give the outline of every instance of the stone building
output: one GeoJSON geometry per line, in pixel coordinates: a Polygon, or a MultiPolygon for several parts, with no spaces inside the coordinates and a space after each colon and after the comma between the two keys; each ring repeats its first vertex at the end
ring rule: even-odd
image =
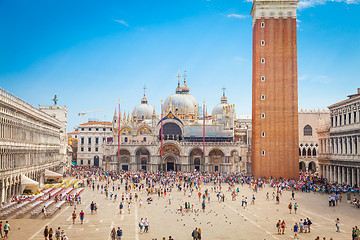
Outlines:
{"type": "Polygon", "coordinates": [[[22,176],[28,177],[40,183],[44,183],[45,169],[61,173],[65,164],[62,160],[59,152],[61,147],[60,136],[61,123],[58,119],[34,107],[28,103],[3,89],[0,89],[0,204],[8,201],[10,197],[16,194],[20,194],[22,176]]]}
{"type": "Polygon", "coordinates": [[[330,122],[330,115],[328,109],[301,109],[299,112],[299,167],[300,171],[318,171],[319,167],[318,163],[319,149],[319,138],[317,132],[323,125],[330,122]]]}
{"type": "Polygon", "coordinates": [[[320,154],[319,158],[320,172],[321,176],[322,176],[333,182],[344,183],[352,186],[356,185],[359,186],[360,178],[360,88],[358,88],[357,94],[349,95],[347,99],[329,106],[330,114],[330,123],[318,131],[320,142],[320,154]]]}
{"type": "Polygon", "coordinates": [[[253,19],[253,48],[252,103],[252,147],[251,151],[252,165],[252,173],[257,177],[273,177],[296,178],[299,176],[298,149],[298,101],[297,78],[297,47],[296,24],[296,12],[298,1],[294,0],[271,1],[265,0],[254,0],[251,12],[253,19]]]}
{"type": "Polygon", "coordinates": [[[111,122],[101,121],[91,121],[86,123],[80,124],[76,132],[73,136],[78,139],[77,146],[77,165],[90,165],[95,166],[102,167],[103,158],[104,154],[104,150],[103,146],[107,139],[107,138],[112,137],[112,131],[113,131],[111,122]]]}
{"type": "MultiPolygon", "coordinates": [[[[247,130],[239,134],[238,139],[235,139],[236,117],[234,105],[228,103],[224,92],[218,105],[214,107],[211,116],[207,114],[207,110],[197,103],[196,99],[189,93],[190,89],[185,80],[182,86],[178,83],[175,93],[166,99],[158,117],[154,109],[148,102],[145,93],[138,106],[136,106],[131,116],[119,115],[115,112],[112,124],[113,132],[112,138],[108,139],[105,149],[105,169],[112,171],[125,170],[172,171],[205,171],[222,172],[245,171],[247,166],[244,162],[248,159],[248,154],[247,130]]],[[[247,124],[238,123],[242,126],[247,124]]]]}

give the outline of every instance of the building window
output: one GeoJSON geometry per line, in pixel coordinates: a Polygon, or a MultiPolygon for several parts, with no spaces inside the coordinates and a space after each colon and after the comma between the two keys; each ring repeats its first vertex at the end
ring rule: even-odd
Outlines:
{"type": "Polygon", "coordinates": [[[349,120],[349,124],[351,124],[351,113],[348,113],[349,118],[348,116],[349,120]]]}
{"type": "Polygon", "coordinates": [[[339,117],[335,116],[335,125],[333,126],[337,126],[337,122],[338,118],[339,117]]]}
{"type": "Polygon", "coordinates": [[[265,119],[265,113],[261,113],[261,118],[264,119],[265,119]]]}
{"type": "Polygon", "coordinates": [[[96,146],[95,151],[98,152],[98,147],[97,148],[96,146]]]}
{"type": "Polygon", "coordinates": [[[103,128],[103,131],[106,131],[106,128],[103,128]]]}
{"type": "Polygon", "coordinates": [[[91,138],[88,138],[88,144],[91,144],[91,138]]]}
{"type": "Polygon", "coordinates": [[[81,149],[82,153],[84,150],[84,148],[82,146],[81,149]]]}
{"type": "Polygon", "coordinates": [[[261,63],[264,64],[265,62],[265,58],[261,58],[261,63]]]}
{"type": "Polygon", "coordinates": [[[92,164],[91,163],[91,160],[88,160],[88,165],[92,164]]]}
{"type": "Polygon", "coordinates": [[[82,136],[81,140],[81,144],[84,144],[84,138],[82,136]]]}
{"type": "Polygon", "coordinates": [[[357,118],[356,113],[357,112],[354,112],[354,123],[358,122],[357,121],[356,116],[357,118]]]}
{"type": "Polygon", "coordinates": [[[265,41],[263,40],[261,40],[261,46],[264,46],[265,45],[265,41]]]}
{"type": "Polygon", "coordinates": [[[77,135],[75,135],[75,138],[77,138],[77,135]]]}
{"type": "Polygon", "coordinates": [[[110,128],[110,131],[112,131],[112,128],[110,128]]]}
{"type": "Polygon", "coordinates": [[[98,144],[99,142],[99,138],[97,138],[99,137],[95,138],[95,143],[98,144]]]}
{"type": "Polygon", "coordinates": [[[89,152],[91,152],[91,148],[89,146],[88,151],[89,152]]]}
{"type": "Polygon", "coordinates": [[[333,117],[331,117],[331,127],[335,126],[333,125],[334,121],[333,123],[333,117]]]}
{"type": "Polygon", "coordinates": [[[83,160],[80,161],[81,165],[83,165],[83,160]]]}
{"type": "Polygon", "coordinates": [[[106,142],[106,140],[107,139],[103,138],[103,142],[106,142]]]}
{"type": "Polygon", "coordinates": [[[265,132],[262,132],[261,135],[263,137],[265,137],[265,132]]]}
{"type": "Polygon", "coordinates": [[[261,76],[261,81],[264,82],[265,82],[265,76],[261,76]]]}
{"type": "Polygon", "coordinates": [[[128,142],[128,138],[126,136],[124,140],[126,141],[124,142],[128,142]]]}
{"type": "Polygon", "coordinates": [[[342,124],[342,115],[340,115],[339,118],[339,126],[343,125],[342,124]]]}
{"type": "Polygon", "coordinates": [[[312,127],[310,125],[306,125],[303,130],[303,132],[304,136],[312,136],[312,127]]]}
{"type": "Polygon", "coordinates": [[[100,128],[96,128],[96,131],[100,130],[98,129],[100,128]]]}
{"type": "Polygon", "coordinates": [[[91,131],[91,128],[89,128],[89,131],[91,131]]]}
{"type": "Polygon", "coordinates": [[[344,124],[345,126],[347,122],[346,121],[346,114],[344,114],[344,124]]]}
{"type": "Polygon", "coordinates": [[[82,131],[84,131],[84,128],[81,128],[82,131]]]}
{"type": "Polygon", "coordinates": [[[262,150],[261,155],[264,156],[265,156],[265,150],[262,150]]]}
{"type": "Polygon", "coordinates": [[[143,137],[143,142],[146,142],[146,137],[143,137]]]}
{"type": "Polygon", "coordinates": [[[264,28],[265,27],[265,23],[263,22],[261,22],[261,28],[264,28]]]}
{"type": "Polygon", "coordinates": [[[261,100],[265,100],[265,95],[261,95],[261,100]]]}

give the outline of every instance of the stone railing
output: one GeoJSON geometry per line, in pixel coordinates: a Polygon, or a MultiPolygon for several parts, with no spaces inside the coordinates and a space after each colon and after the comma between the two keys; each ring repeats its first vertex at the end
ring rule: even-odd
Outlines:
{"type": "Polygon", "coordinates": [[[36,108],[30,104],[23,100],[17,97],[11,93],[1,88],[0,89],[0,100],[21,110],[31,115],[32,115],[36,118],[41,118],[47,121],[60,128],[60,121],[46,113],[36,108]]]}

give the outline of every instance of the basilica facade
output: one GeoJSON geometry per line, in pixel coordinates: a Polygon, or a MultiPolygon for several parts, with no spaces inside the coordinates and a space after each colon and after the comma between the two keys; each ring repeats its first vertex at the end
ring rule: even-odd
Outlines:
{"type": "Polygon", "coordinates": [[[215,106],[210,116],[190,93],[190,89],[184,78],[184,83],[181,87],[179,81],[174,94],[170,96],[163,102],[161,111],[158,116],[153,107],[149,104],[144,91],[144,96],[141,100],[139,105],[134,108],[131,116],[115,111],[112,123],[112,137],[107,138],[104,147],[103,168],[109,171],[129,170],[166,171],[197,171],[224,172],[245,171],[250,168],[249,152],[249,141],[248,136],[244,136],[244,131],[235,131],[242,127],[237,124],[234,106],[228,103],[224,91],[219,103],[215,106]]]}

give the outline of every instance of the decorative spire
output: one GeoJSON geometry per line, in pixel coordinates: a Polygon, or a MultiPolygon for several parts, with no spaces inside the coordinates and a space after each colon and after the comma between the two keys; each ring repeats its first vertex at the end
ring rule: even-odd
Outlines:
{"type": "Polygon", "coordinates": [[[117,118],[117,113],[116,108],[115,106],[114,118],[117,118]]]}
{"type": "Polygon", "coordinates": [[[182,87],[181,86],[182,90],[182,93],[187,93],[191,90],[190,89],[186,84],[186,79],[187,75],[186,74],[186,70],[185,70],[183,75],[184,81],[184,83],[182,87]]]}
{"type": "Polygon", "coordinates": [[[143,90],[144,88],[144,95],[142,99],[141,100],[141,104],[147,104],[148,102],[147,98],[146,97],[146,89],[147,89],[145,85],[144,84],[143,90]]]}
{"type": "Polygon", "coordinates": [[[227,103],[227,97],[225,96],[225,92],[226,88],[224,87],[222,88],[223,92],[223,96],[221,98],[221,103],[227,103]]]}
{"type": "Polygon", "coordinates": [[[181,93],[182,92],[182,88],[180,86],[180,82],[181,74],[180,76],[180,71],[179,69],[177,76],[176,76],[178,80],[178,85],[176,89],[176,93],[181,93]]]}

